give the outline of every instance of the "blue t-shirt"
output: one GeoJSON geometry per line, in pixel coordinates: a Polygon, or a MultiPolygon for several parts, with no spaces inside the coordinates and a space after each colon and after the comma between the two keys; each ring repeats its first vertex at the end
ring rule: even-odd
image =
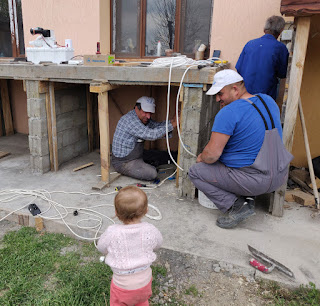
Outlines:
{"type": "MultiPolygon", "coordinates": [[[[249,166],[253,164],[259,152],[263,142],[265,133],[265,126],[263,120],[257,110],[246,100],[241,99],[232,102],[221,109],[215,117],[212,132],[218,132],[224,134],[231,136],[230,137],[219,159],[222,163],[229,167],[240,168],[240,167],[249,166]]],[[[270,96],[263,94],[259,94],[266,103],[273,118],[275,126],[278,130],[279,134],[282,140],[282,131],[280,119],[280,114],[278,106],[270,96]]],[[[269,129],[272,128],[270,118],[264,106],[258,97],[254,96],[249,99],[251,101],[257,106],[265,118],[269,129]]]]}
{"type": "Polygon", "coordinates": [[[288,50],[284,44],[276,40],[274,36],[270,34],[267,34],[259,38],[249,41],[245,46],[237,62],[236,67],[239,74],[243,77],[247,91],[252,94],[263,93],[267,94],[276,99],[278,78],[285,78],[287,69],[288,57],[288,50]]]}

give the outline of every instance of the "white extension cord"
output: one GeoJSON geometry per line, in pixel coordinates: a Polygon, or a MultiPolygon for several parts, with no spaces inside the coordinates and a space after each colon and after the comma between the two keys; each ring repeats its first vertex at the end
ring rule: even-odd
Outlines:
{"type": "Polygon", "coordinates": [[[180,170],[184,171],[184,169],[179,166],[174,159],[171,154],[168,133],[169,112],[170,102],[170,96],[171,80],[172,68],[180,67],[188,65],[181,79],[177,96],[176,101],[176,109],[177,129],[179,140],[183,148],[186,152],[194,157],[198,157],[196,155],[188,150],[182,140],[180,131],[179,122],[179,114],[178,116],[179,108],[179,97],[181,90],[184,78],[188,71],[193,67],[200,65],[210,65],[216,61],[220,61],[220,64],[217,64],[217,68],[218,67],[226,66],[223,64],[223,60],[217,57],[213,57],[206,60],[200,60],[196,61],[183,55],[182,56],[172,57],[163,57],[155,59],[149,67],[153,68],[155,67],[159,68],[160,67],[169,67],[168,91],[167,92],[167,101],[166,124],[166,141],[168,153],[172,161],[180,170]]]}
{"type": "MultiPolygon", "coordinates": [[[[69,230],[73,234],[77,237],[85,240],[94,241],[96,247],[96,242],[100,237],[98,237],[99,232],[103,224],[103,218],[107,219],[114,224],[114,220],[108,216],[95,210],[97,207],[114,206],[113,204],[103,204],[84,208],[69,206],[65,206],[57,202],[52,199],[52,194],[56,193],[73,194],[79,194],[87,196],[96,195],[105,196],[117,193],[117,191],[110,192],[105,194],[99,193],[90,193],[88,194],[79,192],[54,191],[50,192],[45,190],[33,190],[13,189],[11,190],[4,190],[0,191],[0,202],[7,203],[18,199],[29,198],[33,198],[28,203],[13,211],[0,219],[0,222],[9,216],[18,211],[28,207],[30,204],[40,200],[44,201],[48,206],[46,210],[37,215],[38,216],[46,220],[61,220],[69,230]],[[88,217],[78,220],[76,224],[77,228],[82,229],[95,229],[95,234],[93,238],[90,238],[79,235],[69,226],[65,220],[67,216],[75,211],[80,212],[88,217]],[[94,222],[93,226],[88,226],[80,225],[85,222],[94,222]],[[48,216],[48,212],[53,208],[56,214],[48,216]]],[[[158,220],[162,220],[162,215],[158,208],[148,203],[148,206],[156,211],[157,215],[153,216],[146,214],[149,219],[158,220]]]]}

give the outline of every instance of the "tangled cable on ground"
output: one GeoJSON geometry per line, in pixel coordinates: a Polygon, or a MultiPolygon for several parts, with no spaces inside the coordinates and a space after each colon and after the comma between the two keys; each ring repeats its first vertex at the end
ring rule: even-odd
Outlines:
{"type": "MultiPolygon", "coordinates": [[[[52,199],[52,194],[78,194],[88,196],[97,195],[102,196],[106,196],[117,193],[117,191],[106,193],[91,193],[59,191],[35,190],[13,189],[11,190],[0,190],[0,202],[6,203],[21,199],[32,198],[27,203],[9,213],[0,219],[0,222],[16,212],[26,208],[32,203],[43,201],[47,206],[45,210],[39,214],[37,216],[47,220],[61,220],[71,233],[77,237],[85,240],[94,241],[95,245],[100,236],[98,236],[100,230],[103,224],[103,220],[105,219],[109,220],[113,225],[115,222],[112,218],[95,210],[98,208],[108,206],[113,207],[113,204],[104,204],[87,207],[82,207],[66,206],[52,199]],[[77,228],[91,230],[95,230],[94,238],[90,238],[77,234],[66,221],[66,217],[74,213],[74,211],[80,212],[86,216],[86,218],[78,220],[76,224],[77,228]],[[86,222],[93,222],[94,224],[88,227],[82,224],[86,222]]],[[[158,208],[150,204],[148,206],[157,212],[157,216],[146,215],[146,217],[155,220],[162,220],[162,215],[158,208]]]]}

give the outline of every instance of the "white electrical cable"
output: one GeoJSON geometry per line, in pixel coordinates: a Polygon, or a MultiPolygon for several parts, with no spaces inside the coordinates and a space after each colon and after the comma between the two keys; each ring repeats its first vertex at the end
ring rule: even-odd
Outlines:
{"type": "MultiPolygon", "coordinates": [[[[117,191],[104,194],[98,193],[91,193],[87,194],[82,192],[75,192],[55,191],[51,192],[44,190],[33,190],[14,189],[10,190],[4,190],[0,191],[0,202],[7,203],[21,198],[30,197],[33,199],[25,205],[11,212],[2,218],[1,217],[0,222],[12,214],[27,207],[29,205],[39,199],[50,205],[47,209],[36,216],[49,220],[61,220],[73,235],[81,239],[94,241],[95,245],[97,240],[99,239],[98,234],[103,224],[103,217],[115,224],[114,220],[106,215],[94,210],[94,208],[109,206],[114,207],[114,204],[105,204],[93,206],[89,208],[82,208],[70,206],[65,206],[53,200],[51,194],[54,193],[73,194],[90,195],[102,195],[104,196],[116,193],[117,191]],[[96,229],[94,239],[79,235],[68,225],[65,219],[70,213],[69,210],[80,212],[90,218],[78,220],[76,224],[77,228],[84,229],[96,229]],[[57,214],[49,216],[46,215],[52,208],[57,214]],[[83,222],[90,222],[95,222],[95,224],[88,226],[82,225],[83,222]]],[[[149,218],[155,220],[162,220],[162,215],[158,208],[150,204],[149,207],[155,210],[157,214],[156,216],[146,215],[149,218]]]]}
{"type": "Polygon", "coordinates": [[[198,157],[188,150],[182,140],[180,132],[179,121],[179,111],[178,106],[180,93],[185,76],[189,69],[196,66],[201,65],[212,65],[215,61],[219,61],[222,63],[217,64],[217,67],[222,67],[226,65],[223,64],[223,60],[217,57],[213,57],[206,60],[200,60],[196,61],[183,55],[182,56],[172,57],[166,57],[158,58],[153,61],[149,67],[169,67],[169,75],[167,97],[167,102],[166,125],[166,140],[168,153],[172,161],[180,170],[184,171],[175,161],[171,154],[169,141],[168,136],[169,106],[170,108],[170,88],[172,69],[174,67],[179,67],[183,66],[190,65],[185,71],[181,79],[179,88],[176,100],[176,111],[177,129],[179,140],[183,148],[186,152],[194,157],[198,157]]]}

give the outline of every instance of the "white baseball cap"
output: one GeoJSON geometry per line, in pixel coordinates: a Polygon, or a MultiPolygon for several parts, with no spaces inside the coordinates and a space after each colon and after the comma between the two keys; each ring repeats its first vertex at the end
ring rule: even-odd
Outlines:
{"type": "Polygon", "coordinates": [[[155,99],[151,97],[143,96],[136,101],[136,102],[141,104],[141,107],[144,112],[148,112],[155,113],[155,99]]]}
{"type": "Polygon", "coordinates": [[[238,82],[243,81],[243,79],[241,75],[235,71],[230,69],[227,69],[220,71],[214,75],[214,78],[213,83],[211,87],[207,92],[206,94],[209,95],[214,95],[218,93],[221,89],[227,85],[233,84],[238,82]]]}

